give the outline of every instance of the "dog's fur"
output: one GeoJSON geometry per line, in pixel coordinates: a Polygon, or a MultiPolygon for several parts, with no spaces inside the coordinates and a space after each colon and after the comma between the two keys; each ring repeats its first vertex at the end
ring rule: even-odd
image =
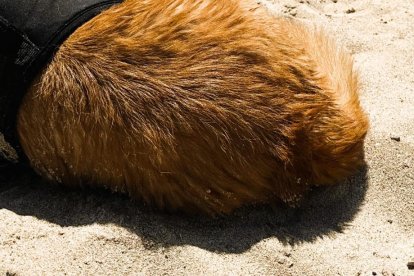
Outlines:
{"type": "Polygon", "coordinates": [[[82,26],[63,44],[49,65],[30,88],[20,109],[18,120],[18,130],[22,145],[34,168],[44,176],[67,185],[95,185],[129,193],[132,197],[168,210],[181,210],[189,212],[227,213],[245,204],[281,200],[294,204],[313,185],[328,185],[336,183],[357,170],[363,162],[363,142],[369,124],[358,100],[358,78],[351,58],[320,31],[287,19],[272,17],[242,6],[235,0],[127,0],[121,4],[109,9],[82,26]]]}

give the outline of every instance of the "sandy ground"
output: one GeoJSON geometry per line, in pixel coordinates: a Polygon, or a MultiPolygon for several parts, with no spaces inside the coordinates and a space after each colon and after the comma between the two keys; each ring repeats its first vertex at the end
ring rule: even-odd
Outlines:
{"type": "Polygon", "coordinates": [[[314,191],[307,204],[298,210],[271,209],[267,207],[247,208],[229,217],[217,219],[192,218],[155,212],[137,204],[133,204],[125,197],[100,191],[84,190],[70,190],[50,186],[30,175],[2,169],[0,191],[0,274],[15,275],[142,274],[146,275],[181,274],[196,275],[414,275],[414,270],[407,269],[407,263],[414,260],[414,34],[414,2],[406,0],[387,1],[383,0],[350,0],[270,1],[262,0],[257,2],[278,15],[282,14],[323,25],[354,54],[363,81],[362,102],[369,115],[372,123],[366,146],[367,169],[337,188],[314,191]]]}

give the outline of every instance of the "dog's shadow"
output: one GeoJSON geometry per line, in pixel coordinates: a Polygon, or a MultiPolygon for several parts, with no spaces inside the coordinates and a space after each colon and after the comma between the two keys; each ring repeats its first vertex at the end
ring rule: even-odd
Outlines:
{"type": "Polygon", "coordinates": [[[305,242],[312,242],[319,238],[335,235],[345,229],[358,211],[363,202],[367,187],[367,168],[363,169],[359,173],[342,184],[334,187],[314,189],[310,194],[307,201],[301,208],[295,209],[284,207],[272,207],[260,206],[245,208],[236,212],[232,215],[213,219],[204,217],[191,217],[154,211],[138,203],[130,201],[128,197],[99,190],[82,189],[73,190],[47,184],[29,172],[21,172],[17,173],[12,170],[3,168],[0,177],[0,209],[6,209],[20,215],[31,216],[62,226],[78,226],[96,223],[102,224],[111,223],[121,226],[141,237],[145,246],[149,249],[162,246],[191,245],[215,252],[240,253],[245,251],[258,242],[269,237],[275,237],[283,243],[292,245],[305,242]]]}

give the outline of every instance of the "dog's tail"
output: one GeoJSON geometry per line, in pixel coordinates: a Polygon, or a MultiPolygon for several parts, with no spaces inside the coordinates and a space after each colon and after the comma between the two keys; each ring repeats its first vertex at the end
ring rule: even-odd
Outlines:
{"type": "Polygon", "coordinates": [[[308,27],[291,22],[291,32],[292,38],[302,45],[307,60],[306,63],[311,64],[310,68],[314,81],[326,103],[309,122],[306,137],[311,146],[312,181],[317,185],[331,184],[340,178],[348,175],[358,167],[364,164],[364,155],[363,144],[369,125],[367,117],[361,107],[358,94],[360,89],[358,74],[353,65],[353,58],[342,47],[338,47],[330,37],[316,27],[308,27]]]}

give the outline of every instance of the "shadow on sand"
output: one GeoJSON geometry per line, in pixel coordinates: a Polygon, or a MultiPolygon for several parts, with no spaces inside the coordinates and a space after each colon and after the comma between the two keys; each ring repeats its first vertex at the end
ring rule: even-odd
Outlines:
{"type": "Polygon", "coordinates": [[[30,172],[22,171],[17,172],[12,169],[0,168],[0,209],[6,209],[20,215],[31,216],[62,226],[79,226],[97,223],[101,224],[112,223],[125,228],[141,237],[146,248],[150,249],[162,246],[191,245],[214,252],[237,253],[242,253],[265,238],[275,237],[285,244],[295,244],[313,241],[342,231],[350,223],[364,201],[367,185],[367,169],[363,169],[359,173],[342,184],[334,187],[313,189],[305,203],[301,208],[295,209],[284,207],[276,207],[260,206],[245,208],[229,216],[212,219],[157,212],[149,209],[141,204],[132,202],[125,196],[114,194],[100,190],[83,189],[74,190],[50,185],[45,183],[30,172]]]}

